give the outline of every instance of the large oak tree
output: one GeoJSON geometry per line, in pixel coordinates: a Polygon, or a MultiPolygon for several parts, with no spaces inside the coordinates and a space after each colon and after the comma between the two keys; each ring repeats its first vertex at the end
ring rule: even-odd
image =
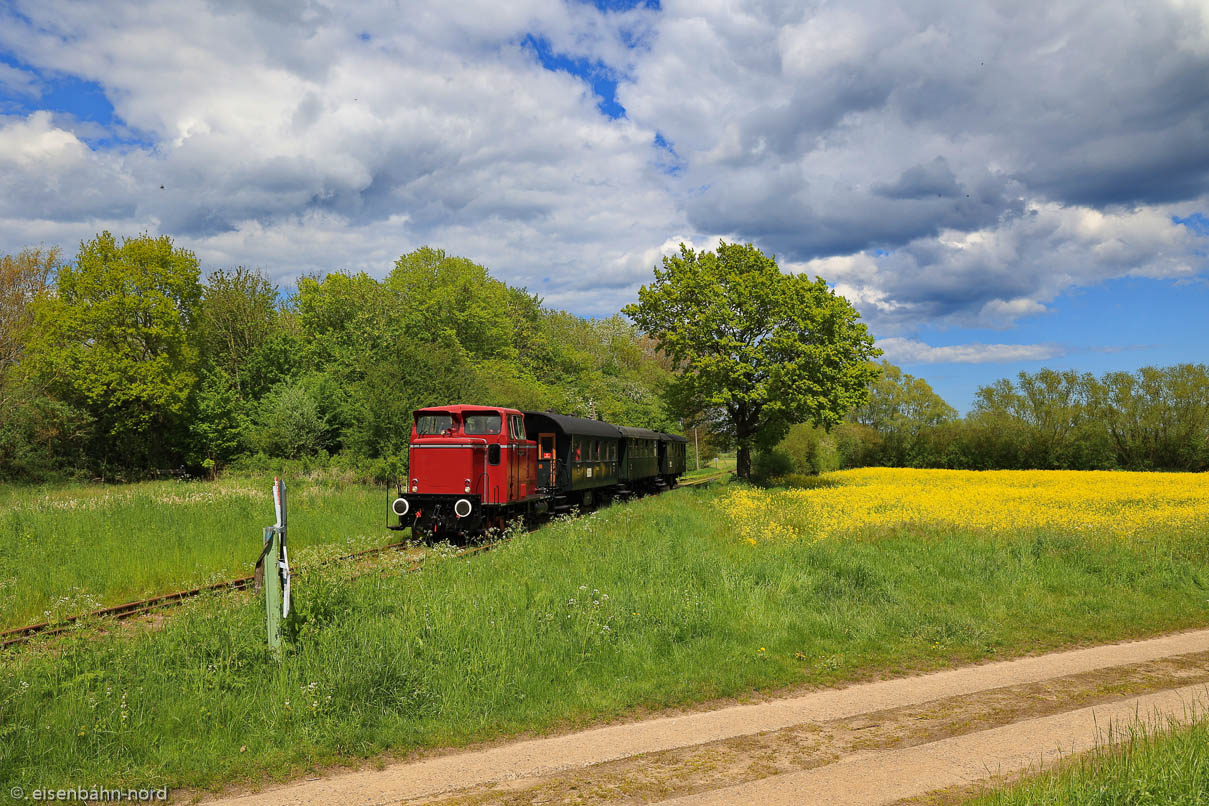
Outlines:
{"type": "Polygon", "coordinates": [[[679,254],[665,257],[652,283],[639,289],[639,302],[623,309],[673,359],[679,372],[669,389],[672,406],[682,412],[714,411],[718,430],[737,445],[737,475],[748,479],[751,471],[751,452],[758,442],[770,445],[798,421],[828,426],[838,423],[850,409],[865,402],[877,370],[870,360],[880,354],[857,311],[821,279],[783,273],[775,261],[754,246],[722,243],[715,252],[694,250],[682,244],[679,254]]]}

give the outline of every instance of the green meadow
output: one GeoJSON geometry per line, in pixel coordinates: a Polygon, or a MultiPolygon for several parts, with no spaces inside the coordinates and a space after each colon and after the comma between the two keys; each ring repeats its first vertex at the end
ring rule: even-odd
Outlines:
{"type": "MultiPolygon", "coordinates": [[[[164,481],[119,485],[72,485],[44,486],[0,485],[0,631],[165,593],[249,575],[262,547],[262,528],[275,522],[270,478],[232,477],[218,482],[164,481]]],[[[299,563],[398,540],[396,534],[386,530],[389,498],[384,488],[329,480],[299,480],[288,483],[289,541],[292,562],[299,563]]]]}
{"type": "MultiPolygon", "coordinates": [[[[208,596],[176,609],[155,629],[122,629],[103,636],[87,628],[0,655],[0,781],[29,788],[86,780],[122,785],[215,788],[294,777],[318,768],[531,732],[564,730],[657,709],[792,687],[825,685],[1209,624],[1207,534],[1184,531],[1149,534],[1146,540],[1099,539],[1038,530],[999,537],[957,529],[933,532],[899,529],[851,537],[748,544],[734,535],[716,502],[728,485],[717,483],[673,491],[554,523],[467,558],[434,550],[417,573],[405,573],[407,557],[391,552],[367,563],[333,565],[299,577],[286,656],[278,663],[265,652],[263,603],[247,592],[208,596]]],[[[317,487],[312,498],[295,495],[297,536],[336,511],[350,534],[373,534],[372,525],[356,522],[355,503],[317,487]]],[[[250,527],[266,524],[269,510],[260,496],[248,500],[250,527]]],[[[240,524],[238,537],[250,563],[259,534],[240,524]]],[[[371,523],[382,516],[363,492],[371,523]]]]}

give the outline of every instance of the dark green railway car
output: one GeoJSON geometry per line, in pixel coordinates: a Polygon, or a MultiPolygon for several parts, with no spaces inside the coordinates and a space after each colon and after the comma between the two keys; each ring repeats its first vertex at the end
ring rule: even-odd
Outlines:
{"type": "Polygon", "coordinates": [[[621,449],[621,437],[618,427],[601,421],[544,412],[524,412],[524,422],[527,435],[537,442],[537,476],[539,489],[566,495],[577,492],[576,498],[586,504],[591,502],[590,492],[598,488],[618,486],[621,449]]]}
{"type": "Polygon", "coordinates": [[[659,473],[667,483],[674,485],[675,479],[686,471],[686,457],[687,437],[669,434],[663,434],[659,446],[659,473]]]}
{"type": "Polygon", "coordinates": [[[648,429],[623,426],[617,426],[623,440],[621,458],[620,481],[628,487],[642,487],[654,482],[659,475],[659,445],[665,435],[648,429]]]}

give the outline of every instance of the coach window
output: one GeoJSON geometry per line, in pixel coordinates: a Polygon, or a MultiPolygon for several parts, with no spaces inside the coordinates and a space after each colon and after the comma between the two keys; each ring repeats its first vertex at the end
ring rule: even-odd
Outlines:
{"type": "Polygon", "coordinates": [[[600,460],[600,440],[593,440],[593,454],[592,458],[595,460],[600,460]]]}
{"type": "Polygon", "coordinates": [[[580,437],[573,437],[573,449],[574,459],[576,462],[581,461],[581,451],[582,443],[580,437]]]}

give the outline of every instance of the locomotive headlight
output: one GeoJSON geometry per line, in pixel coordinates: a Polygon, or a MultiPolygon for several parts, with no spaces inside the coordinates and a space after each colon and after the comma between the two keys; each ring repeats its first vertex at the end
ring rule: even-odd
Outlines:
{"type": "Polygon", "coordinates": [[[464,492],[468,494],[471,492],[471,484],[470,479],[465,479],[464,492]]]}
{"type": "Polygon", "coordinates": [[[415,493],[418,492],[418,479],[412,479],[411,484],[411,492],[415,493]]]}
{"type": "Polygon", "coordinates": [[[397,516],[402,517],[406,515],[409,510],[409,503],[405,498],[400,497],[395,499],[391,506],[392,510],[397,516]]]}

